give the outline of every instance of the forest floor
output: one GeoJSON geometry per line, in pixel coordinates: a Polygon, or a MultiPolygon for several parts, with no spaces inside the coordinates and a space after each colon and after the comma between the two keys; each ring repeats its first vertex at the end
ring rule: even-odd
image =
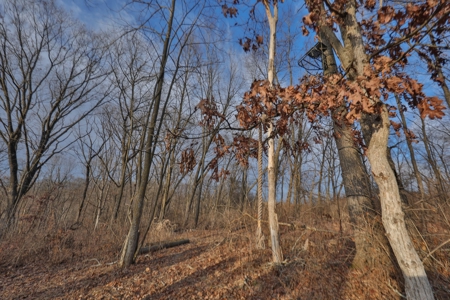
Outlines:
{"type": "MultiPolygon", "coordinates": [[[[165,233],[163,238],[170,240],[190,239],[190,243],[139,256],[135,264],[126,269],[120,269],[116,262],[120,248],[113,245],[102,245],[98,251],[81,255],[77,251],[76,238],[67,238],[74,231],[58,232],[61,242],[57,245],[45,240],[54,258],[49,262],[50,256],[41,257],[37,250],[22,253],[21,263],[5,263],[6,256],[17,257],[21,243],[0,244],[0,254],[4,260],[0,266],[0,299],[303,299],[401,299],[402,284],[394,270],[388,270],[378,267],[363,271],[353,269],[351,265],[355,250],[354,244],[346,230],[339,232],[339,223],[329,220],[323,220],[313,228],[281,226],[281,240],[286,261],[281,265],[276,266],[270,263],[271,259],[270,244],[263,250],[254,249],[255,224],[236,224],[237,228],[217,230],[196,230],[165,233]],[[65,252],[59,256],[56,260],[57,254],[65,252]]],[[[441,268],[427,268],[437,299],[450,299],[450,288],[449,269],[444,264],[441,268]]]]}

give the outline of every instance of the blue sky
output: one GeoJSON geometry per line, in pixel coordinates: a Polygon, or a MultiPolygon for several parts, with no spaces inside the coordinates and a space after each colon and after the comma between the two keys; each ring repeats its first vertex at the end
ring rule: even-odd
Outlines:
{"type": "MultiPolygon", "coordinates": [[[[128,10],[122,9],[126,1],[113,0],[109,1],[105,0],[56,0],[59,4],[72,13],[74,17],[85,23],[88,28],[95,30],[106,30],[112,27],[133,23],[134,17],[128,10]]],[[[253,34],[252,29],[259,30],[258,26],[250,25],[248,27],[244,25],[249,13],[249,8],[241,5],[239,13],[237,18],[225,18],[221,13],[220,6],[217,6],[217,10],[215,14],[218,23],[222,23],[228,34],[224,39],[224,44],[228,43],[229,50],[235,50],[236,56],[240,59],[249,54],[245,54],[238,44],[238,39],[247,36],[252,37],[253,34]]],[[[291,23],[291,30],[298,32],[302,24],[301,19],[306,13],[305,8],[301,9],[304,1],[288,1],[280,5],[280,13],[279,30],[286,32],[288,28],[289,18],[285,17],[290,13],[294,16],[291,23]]],[[[311,46],[315,44],[314,35],[312,31],[309,36],[303,37],[300,33],[297,37],[294,45],[295,55],[293,64],[296,69],[296,73],[294,77],[294,85],[304,71],[297,66],[297,61],[311,46]]],[[[425,92],[430,96],[442,96],[442,91],[435,83],[430,81],[425,69],[415,66],[408,68],[408,72],[414,77],[425,83],[425,92]]],[[[261,5],[258,5],[261,19],[265,19],[264,12],[261,5]]],[[[417,118],[415,114],[409,114],[410,117],[413,121],[417,118]]],[[[287,85],[287,79],[282,79],[282,84],[287,85]]],[[[392,144],[397,142],[396,138],[392,138],[392,144]]],[[[278,36],[280,41],[284,35],[280,34],[278,36]]],[[[420,66],[424,65],[420,62],[420,66]]]]}
{"type": "Polygon", "coordinates": [[[114,0],[106,1],[108,0],[58,0],[56,1],[66,10],[72,13],[73,16],[81,21],[91,29],[96,30],[108,29],[107,28],[112,25],[121,24],[133,20],[133,17],[129,15],[126,11],[122,9],[126,1],[114,0]]]}

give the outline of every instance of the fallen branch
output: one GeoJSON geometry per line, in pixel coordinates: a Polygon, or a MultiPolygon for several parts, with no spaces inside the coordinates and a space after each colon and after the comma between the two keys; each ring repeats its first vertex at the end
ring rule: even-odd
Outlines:
{"type": "Polygon", "coordinates": [[[99,262],[99,260],[95,258],[91,258],[93,259],[87,259],[82,262],[92,261],[96,261],[97,263],[96,265],[92,265],[89,267],[95,267],[103,265],[99,262]]]}
{"type": "Polygon", "coordinates": [[[181,240],[170,242],[159,244],[154,245],[147,247],[142,247],[139,251],[139,255],[141,255],[149,253],[158,251],[163,249],[175,247],[189,243],[191,241],[188,239],[184,239],[182,240],[181,240]]]}
{"type": "Polygon", "coordinates": [[[431,256],[432,256],[432,254],[441,248],[445,245],[450,242],[450,239],[448,239],[448,240],[444,242],[437,247],[429,253],[428,254],[423,260],[424,261],[431,256]]]}

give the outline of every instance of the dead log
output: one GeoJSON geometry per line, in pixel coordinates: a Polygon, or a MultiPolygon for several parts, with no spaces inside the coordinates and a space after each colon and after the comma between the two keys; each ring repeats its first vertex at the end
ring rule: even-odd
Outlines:
{"type": "Polygon", "coordinates": [[[139,255],[141,255],[149,253],[158,251],[163,249],[175,247],[189,243],[191,241],[188,239],[185,239],[181,240],[169,242],[168,242],[160,244],[160,243],[146,247],[142,247],[139,251],[139,255]]]}

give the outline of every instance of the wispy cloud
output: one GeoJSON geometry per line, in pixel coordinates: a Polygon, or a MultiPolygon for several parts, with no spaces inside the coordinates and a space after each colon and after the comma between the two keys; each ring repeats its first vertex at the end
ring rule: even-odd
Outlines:
{"type": "Polygon", "coordinates": [[[109,1],[101,0],[57,0],[58,4],[67,11],[71,13],[73,17],[81,21],[89,28],[95,30],[107,30],[118,26],[132,23],[135,18],[122,8],[125,4],[125,1],[113,0],[109,1]]]}

